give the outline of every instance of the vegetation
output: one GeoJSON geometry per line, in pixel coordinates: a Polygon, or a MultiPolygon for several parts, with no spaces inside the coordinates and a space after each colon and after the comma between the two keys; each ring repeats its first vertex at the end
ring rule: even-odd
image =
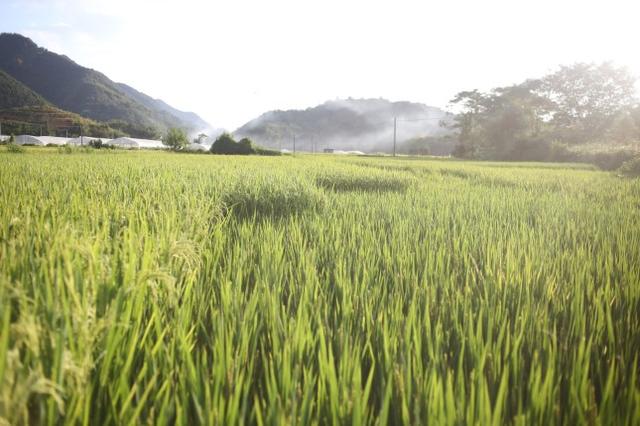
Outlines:
{"type": "Polygon", "coordinates": [[[88,146],[95,149],[116,149],[116,146],[105,143],[100,139],[90,140],[88,146]]]}
{"type": "Polygon", "coordinates": [[[157,127],[152,125],[144,125],[137,123],[132,123],[122,120],[109,120],[106,124],[111,128],[116,129],[120,136],[128,136],[136,138],[149,139],[160,139],[162,134],[161,130],[157,127]]]}
{"type": "Polygon", "coordinates": [[[270,150],[255,146],[249,138],[244,138],[237,142],[233,138],[230,134],[224,133],[219,136],[210,148],[210,152],[214,154],[231,155],[252,155],[256,154],[261,155],[280,155],[279,152],[270,150]]]}
{"type": "Polygon", "coordinates": [[[237,143],[229,133],[222,133],[212,145],[209,151],[214,154],[235,155],[246,155],[255,154],[256,152],[250,140],[246,138],[237,143]]]}
{"type": "MultiPolygon", "coordinates": [[[[476,90],[460,92],[451,102],[462,110],[456,117],[453,127],[458,131],[459,143],[455,153],[459,157],[508,160],[559,161],[584,161],[583,150],[570,148],[587,144],[607,144],[610,148],[640,141],[640,110],[634,97],[634,78],[624,69],[605,64],[578,64],[562,67],[556,72],[536,80],[529,80],[519,85],[495,89],[489,93],[481,93],[476,90]]],[[[627,160],[631,157],[622,153],[627,160]]]]}
{"type": "Polygon", "coordinates": [[[172,107],[159,99],[155,99],[123,83],[115,83],[118,89],[152,111],[157,118],[166,125],[169,126],[184,128],[191,130],[197,130],[209,128],[209,124],[196,114],[192,112],[184,112],[172,107]]]}
{"type": "Polygon", "coordinates": [[[202,144],[208,139],[208,135],[203,133],[199,133],[197,137],[194,138],[192,142],[195,144],[202,144]]]}
{"type": "Polygon", "coordinates": [[[11,137],[6,145],[6,148],[7,152],[12,153],[21,153],[25,152],[24,148],[21,146],[16,144],[13,135],[11,135],[11,137]]]}
{"type": "Polygon", "coordinates": [[[402,117],[407,119],[433,117],[433,120],[424,120],[405,123],[401,130],[402,137],[407,139],[413,137],[446,132],[439,125],[438,120],[447,118],[446,113],[441,109],[418,103],[406,102],[393,102],[383,99],[349,99],[329,101],[317,106],[304,110],[270,111],[240,127],[233,134],[243,137],[249,137],[266,147],[292,149],[293,136],[297,139],[298,149],[309,151],[327,148],[360,150],[374,148],[390,152],[392,137],[394,116],[402,117]]]}
{"type": "MultiPolygon", "coordinates": [[[[172,127],[181,127],[195,130],[203,128],[204,121],[194,114],[179,111],[128,86],[113,82],[102,73],[79,65],[65,56],[56,54],[38,46],[29,38],[16,34],[2,33],[0,37],[0,70],[19,81],[21,93],[26,93],[21,89],[28,88],[29,93],[34,93],[62,110],[70,111],[100,122],[110,122],[130,136],[146,138],[153,134],[160,134],[172,127]]],[[[32,106],[33,102],[31,95],[25,102],[10,106],[32,106]]],[[[15,103],[20,99],[11,97],[8,101],[15,103]]],[[[0,75],[0,87],[3,83],[3,79],[0,75]]],[[[0,90],[0,101],[2,101],[2,90],[0,90]]]]}
{"type": "Polygon", "coordinates": [[[64,111],[52,106],[33,106],[29,107],[10,108],[0,110],[0,119],[2,123],[3,132],[18,134],[44,135],[78,137],[83,129],[84,134],[89,134],[96,137],[109,138],[124,136],[124,133],[104,123],[100,123],[70,112],[64,111]]]}
{"type": "Polygon", "coordinates": [[[404,141],[397,146],[397,153],[401,154],[416,155],[449,156],[453,154],[457,144],[456,139],[450,135],[444,136],[430,136],[414,138],[404,141]]]}
{"type": "Polygon", "coordinates": [[[39,95],[0,69],[0,109],[9,108],[29,106],[45,106],[49,104],[39,95]]]}
{"type": "Polygon", "coordinates": [[[639,156],[627,161],[620,167],[619,171],[624,175],[630,177],[640,177],[640,156],[639,156]]]}
{"type": "Polygon", "coordinates": [[[184,130],[177,128],[171,128],[165,136],[162,141],[164,145],[169,147],[175,151],[183,149],[189,144],[188,138],[184,130]]]}
{"type": "Polygon", "coordinates": [[[271,158],[179,155],[163,152],[92,151],[61,156],[51,149],[29,149],[21,156],[0,152],[0,345],[0,418],[12,424],[170,424],[640,424],[640,285],[640,181],[575,165],[295,156],[271,158]]]}

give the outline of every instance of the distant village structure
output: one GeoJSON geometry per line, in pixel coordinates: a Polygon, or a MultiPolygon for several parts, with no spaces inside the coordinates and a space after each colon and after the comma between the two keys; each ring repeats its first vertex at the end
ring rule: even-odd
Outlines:
{"type": "MultiPolygon", "coordinates": [[[[83,136],[74,138],[47,136],[19,135],[15,137],[15,144],[26,146],[88,146],[95,141],[100,141],[105,145],[125,149],[165,149],[168,147],[163,144],[161,140],[156,140],[122,137],[114,139],[110,139],[87,136],[83,136]]],[[[4,142],[9,140],[11,136],[5,135],[0,135],[0,141],[4,142]]]]}
{"type": "Polygon", "coordinates": [[[41,146],[54,145],[59,146],[66,145],[69,140],[70,139],[62,137],[46,136],[19,135],[15,137],[15,143],[18,145],[26,145],[41,146]]]}

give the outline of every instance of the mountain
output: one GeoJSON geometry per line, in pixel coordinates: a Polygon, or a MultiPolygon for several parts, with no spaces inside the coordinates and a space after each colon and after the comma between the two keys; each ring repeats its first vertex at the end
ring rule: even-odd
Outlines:
{"type": "Polygon", "coordinates": [[[102,73],[79,65],[66,56],[57,54],[38,46],[29,38],[16,34],[2,33],[0,37],[0,69],[57,107],[96,120],[109,123],[135,135],[143,136],[158,135],[170,127],[182,127],[190,131],[197,131],[210,126],[195,114],[179,111],[128,86],[116,83],[111,80],[102,73]]]}
{"type": "Polygon", "coordinates": [[[63,136],[67,135],[71,137],[79,136],[83,132],[87,135],[104,138],[112,138],[126,135],[122,130],[113,128],[105,123],[97,122],[74,113],[62,110],[50,105],[35,105],[0,109],[0,119],[3,135],[12,134],[16,135],[23,134],[63,136]]]}
{"type": "Polygon", "coordinates": [[[143,105],[152,110],[157,111],[169,122],[173,121],[177,118],[181,122],[188,125],[189,129],[196,131],[206,131],[212,128],[210,124],[205,121],[195,113],[182,111],[171,106],[159,99],[155,99],[123,83],[117,83],[118,88],[124,93],[128,95],[143,105]]]}
{"type": "Polygon", "coordinates": [[[0,109],[27,106],[43,106],[48,105],[48,102],[39,95],[0,69],[0,109]]]}
{"type": "Polygon", "coordinates": [[[449,132],[439,125],[441,121],[449,121],[452,117],[440,109],[419,103],[405,102],[394,102],[384,99],[354,99],[350,98],[328,101],[315,107],[302,110],[270,111],[238,128],[233,134],[238,137],[248,137],[260,144],[268,147],[292,149],[294,135],[296,139],[296,149],[309,151],[330,148],[343,150],[384,151],[390,152],[393,148],[394,116],[398,118],[396,131],[397,143],[410,139],[429,136],[440,136],[449,132]]]}
{"type": "Polygon", "coordinates": [[[32,90],[0,69],[0,119],[3,134],[37,134],[41,133],[45,135],[55,134],[57,128],[60,134],[67,134],[74,136],[80,133],[80,126],[88,133],[100,137],[106,137],[121,136],[121,132],[106,125],[83,117],[77,114],[62,110],[52,105],[32,90]]]}

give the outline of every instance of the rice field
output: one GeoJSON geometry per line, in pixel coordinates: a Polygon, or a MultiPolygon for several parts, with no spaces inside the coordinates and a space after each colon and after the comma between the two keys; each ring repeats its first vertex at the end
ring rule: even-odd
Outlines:
{"type": "Polygon", "coordinates": [[[326,156],[226,157],[148,152],[83,152],[67,154],[48,149],[28,149],[23,153],[0,152],[0,424],[175,424],[340,425],[409,424],[478,425],[523,424],[640,424],[640,182],[578,165],[521,164],[326,156]]]}

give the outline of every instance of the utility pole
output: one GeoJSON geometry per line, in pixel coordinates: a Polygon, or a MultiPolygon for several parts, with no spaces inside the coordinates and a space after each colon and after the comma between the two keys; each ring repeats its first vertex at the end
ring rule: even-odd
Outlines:
{"type": "Polygon", "coordinates": [[[294,133],[293,138],[293,154],[297,153],[296,152],[296,137],[294,133]]]}
{"type": "Polygon", "coordinates": [[[81,145],[84,145],[83,134],[83,129],[81,125],[80,128],[80,139],[81,145]]]}
{"type": "Polygon", "coordinates": [[[397,122],[397,117],[394,117],[394,122],[393,141],[393,155],[395,158],[396,154],[396,140],[397,122]]]}

